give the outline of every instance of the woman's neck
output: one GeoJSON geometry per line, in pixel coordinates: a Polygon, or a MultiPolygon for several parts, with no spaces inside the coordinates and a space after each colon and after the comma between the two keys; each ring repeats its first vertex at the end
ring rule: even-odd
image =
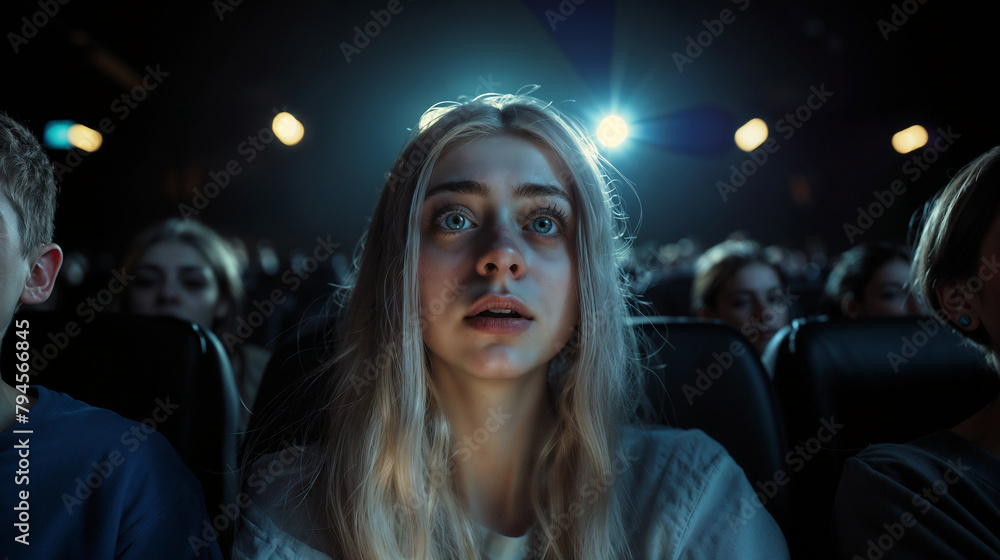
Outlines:
{"type": "Polygon", "coordinates": [[[521,536],[535,521],[531,498],[533,470],[541,447],[556,425],[556,417],[548,397],[547,372],[541,370],[515,379],[480,379],[465,375],[436,375],[435,379],[441,399],[443,411],[451,427],[453,477],[473,517],[486,528],[507,536],[521,536]]]}

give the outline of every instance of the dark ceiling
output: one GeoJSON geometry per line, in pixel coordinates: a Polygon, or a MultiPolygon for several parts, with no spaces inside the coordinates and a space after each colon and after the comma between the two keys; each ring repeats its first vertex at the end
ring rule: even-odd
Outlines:
{"type": "Polygon", "coordinates": [[[631,120],[639,137],[606,155],[635,186],[625,198],[632,216],[642,215],[638,244],[689,237],[712,244],[738,228],[764,241],[799,247],[814,237],[836,252],[856,240],[879,237],[903,241],[909,216],[962,164],[998,142],[989,129],[997,120],[994,59],[986,58],[996,36],[997,8],[988,3],[928,1],[776,2],[745,0],[663,2],[540,0],[438,2],[373,0],[351,4],[312,1],[258,2],[247,0],[160,1],[6,0],[0,8],[4,34],[0,108],[40,133],[49,119],[71,119],[96,128],[103,121],[113,127],[100,150],[84,157],[52,151],[63,172],[56,241],[86,251],[119,251],[126,239],[147,223],[179,213],[213,177],[228,184],[200,205],[198,217],[228,233],[250,240],[269,239],[282,248],[311,247],[318,236],[353,246],[363,229],[386,170],[423,109],[436,102],[488,91],[512,92],[529,83],[542,85],[535,95],[553,101],[588,122],[614,107],[631,120]],[[728,140],[733,127],[757,116],[767,121],[774,141],[766,162],[758,166],[728,140]],[[273,113],[286,108],[305,124],[306,136],[296,147],[264,142],[273,113]],[[939,148],[900,156],[888,144],[892,133],[914,124],[926,127],[939,148]],[[896,180],[897,196],[862,234],[849,239],[843,224],[857,224],[859,207],[869,208],[896,180]],[[719,182],[731,183],[734,165],[754,172],[723,201],[719,182]],[[358,38],[354,26],[378,32],[373,38],[358,38]],[[134,90],[144,80],[155,88],[134,90]]]}

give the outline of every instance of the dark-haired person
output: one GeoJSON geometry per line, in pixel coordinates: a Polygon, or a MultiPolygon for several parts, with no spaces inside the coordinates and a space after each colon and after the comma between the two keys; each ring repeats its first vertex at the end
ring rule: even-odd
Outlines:
{"type": "Polygon", "coordinates": [[[755,347],[758,353],[762,353],[777,331],[790,322],[792,301],[787,289],[787,284],[781,269],[769,262],[758,244],[749,240],[727,240],[709,249],[696,260],[691,300],[693,314],[703,318],[720,320],[739,329],[755,347]]]}
{"type": "MultiPolygon", "coordinates": [[[[217,544],[196,555],[187,541],[193,535],[200,535],[207,518],[201,486],[166,440],[155,432],[141,442],[132,435],[142,425],[33,384],[28,372],[17,369],[14,385],[0,384],[0,552],[13,559],[147,559],[222,558],[217,544]]],[[[51,242],[57,191],[52,166],[36,139],[21,125],[0,112],[0,330],[0,336],[7,335],[6,351],[29,348],[42,333],[33,332],[26,320],[11,322],[18,305],[42,303],[50,294],[62,261],[61,247],[51,242]]]]}
{"type": "MultiPolygon", "coordinates": [[[[846,462],[835,504],[834,519],[842,559],[859,557],[979,559],[1000,558],[1000,394],[990,404],[957,425],[906,444],[881,444],[870,446],[846,462]]],[[[994,371],[1000,361],[1000,146],[978,157],[962,169],[939,194],[924,220],[913,260],[912,281],[915,290],[928,308],[981,349],[994,371]]]]}
{"type": "Polygon", "coordinates": [[[910,272],[910,256],[905,248],[885,242],[863,242],[840,255],[828,276],[823,295],[822,312],[831,317],[859,317],[919,315],[919,306],[908,288],[910,272]]]}

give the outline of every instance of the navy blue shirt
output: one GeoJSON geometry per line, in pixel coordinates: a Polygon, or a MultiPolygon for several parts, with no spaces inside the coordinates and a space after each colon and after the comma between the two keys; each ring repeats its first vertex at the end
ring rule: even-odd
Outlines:
{"type": "Polygon", "coordinates": [[[221,559],[221,552],[215,543],[196,552],[191,543],[202,537],[207,517],[201,485],[163,436],[110,411],[95,408],[65,395],[36,386],[38,401],[29,409],[27,423],[17,423],[0,434],[0,555],[15,559],[177,559],[192,558],[221,559]]]}
{"type": "Polygon", "coordinates": [[[834,523],[838,538],[841,558],[878,560],[925,558],[972,559],[1000,559],[1000,460],[948,430],[943,430],[907,444],[874,444],[846,462],[835,502],[834,523]]]}

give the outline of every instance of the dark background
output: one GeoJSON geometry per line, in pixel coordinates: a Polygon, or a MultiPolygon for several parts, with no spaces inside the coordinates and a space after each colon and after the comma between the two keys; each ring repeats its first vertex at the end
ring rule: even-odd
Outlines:
{"type": "MultiPolygon", "coordinates": [[[[612,108],[627,117],[637,134],[605,156],[635,185],[625,196],[639,248],[689,237],[706,246],[739,229],[762,241],[797,248],[819,244],[832,254],[851,246],[843,224],[856,223],[859,206],[867,207],[897,179],[908,188],[859,239],[905,240],[909,217],[964,163],[996,144],[996,8],[986,3],[927,1],[774,2],[761,0],[678,2],[531,0],[440,2],[401,0],[402,9],[348,63],[342,48],[389,2],[379,0],[348,3],[310,1],[254,2],[69,1],[60,10],[14,51],[11,33],[24,34],[24,20],[43,10],[38,1],[6,0],[0,8],[2,82],[0,108],[40,133],[49,119],[71,119],[95,128],[106,117],[116,126],[99,151],[86,156],[62,176],[56,240],[67,249],[118,255],[132,234],[151,222],[172,215],[232,159],[242,169],[197,217],[224,232],[248,241],[269,240],[283,253],[296,248],[311,252],[319,235],[351,249],[363,230],[388,167],[423,110],[434,103],[489,91],[512,92],[527,84],[541,84],[536,96],[553,101],[591,125],[612,108]],[[724,203],[716,186],[749,156],[731,143],[732,130],[753,117],[764,118],[780,148],[724,203]],[[891,149],[890,135],[915,123],[960,135],[915,181],[905,164],[924,150],[901,156],[891,149]],[[276,109],[292,111],[305,125],[305,139],[293,148],[271,141],[249,161],[240,144],[269,126],[276,109]],[[807,102],[812,86],[834,93],[789,139],[775,128],[777,121],[807,102]],[[727,8],[735,18],[680,71],[674,58],[727,8]],[[124,117],[120,100],[146,75],[148,66],[169,74],[124,117]],[[901,24],[885,36],[878,20],[893,23],[901,24]],[[552,27],[545,13],[568,13],[552,27]]],[[[67,163],[68,152],[52,151],[53,161],[67,163]]]]}

